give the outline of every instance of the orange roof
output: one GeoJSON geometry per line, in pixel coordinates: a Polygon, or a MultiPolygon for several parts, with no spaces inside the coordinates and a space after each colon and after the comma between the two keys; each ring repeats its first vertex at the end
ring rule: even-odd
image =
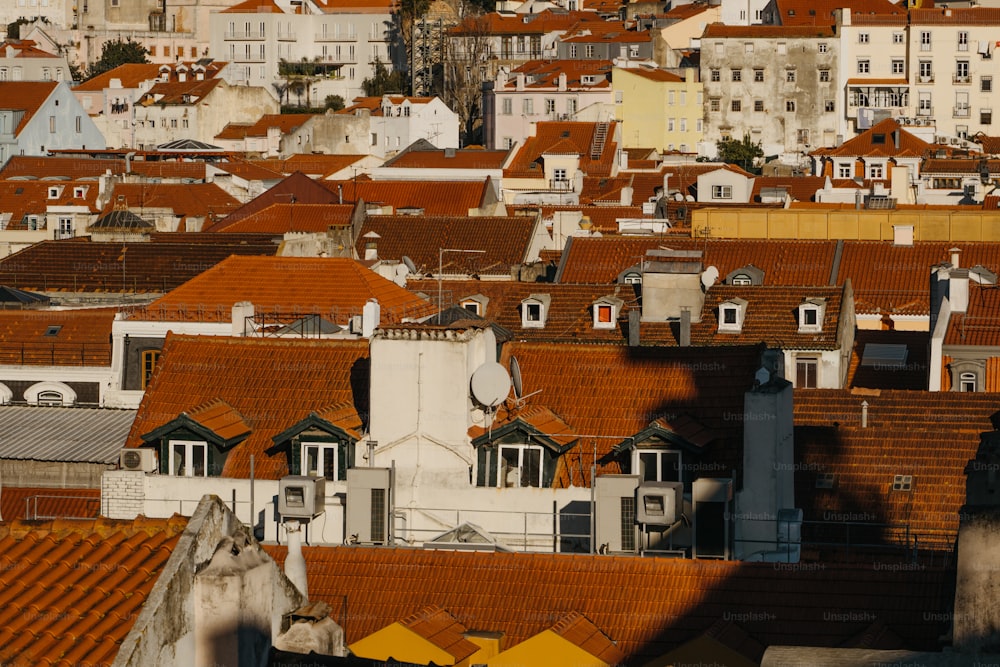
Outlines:
{"type": "Polygon", "coordinates": [[[856,15],[870,16],[895,15],[905,17],[907,9],[888,0],[822,0],[776,0],[774,10],[778,21],[784,26],[811,26],[816,25],[831,26],[835,23],[834,10],[845,8],[851,10],[852,18],[856,15]]]}
{"type": "Polygon", "coordinates": [[[251,301],[259,313],[294,315],[316,314],[342,326],[352,314],[360,314],[363,306],[371,299],[378,299],[383,322],[399,322],[406,318],[418,318],[435,312],[430,303],[350,259],[336,258],[265,257],[231,256],[185,283],[133,315],[136,319],[222,322],[231,320],[231,308],[236,302],[251,301]]]}
{"type": "Polygon", "coordinates": [[[822,189],[825,184],[825,178],[818,176],[773,177],[758,176],[753,179],[753,191],[751,197],[753,201],[760,201],[763,188],[780,188],[785,190],[793,200],[802,201],[813,201],[816,191],[822,189]]]}
{"type": "Polygon", "coordinates": [[[508,168],[504,172],[504,177],[517,178],[543,178],[544,173],[541,165],[544,155],[560,145],[580,155],[580,168],[587,176],[598,177],[611,175],[616,157],[617,145],[613,140],[616,124],[612,122],[607,124],[606,141],[599,157],[594,160],[591,156],[591,147],[599,123],[561,121],[563,122],[537,122],[535,135],[527,138],[508,168]]]}
{"type": "Polygon", "coordinates": [[[366,157],[365,155],[331,155],[309,154],[295,154],[286,159],[258,160],[250,160],[251,164],[255,164],[283,174],[293,174],[297,172],[317,177],[327,178],[332,175],[347,168],[366,157]]]}
{"type": "Polygon", "coordinates": [[[468,630],[446,611],[440,607],[432,605],[400,621],[400,624],[452,656],[456,663],[464,660],[479,650],[479,646],[466,639],[464,635],[468,630]]]}
{"type": "Polygon", "coordinates": [[[283,9],[273,0],[245,0],[245,1],[234,5],[221,11],[221,13],[237,13],[241,14],[252,13],[295,13],[293,12],[287,12],[283,9]]]}
{"type": "Polygon", "coordinates": [[[0,490],[0,517],[4,521],[74,518],[98,518],[101,507],[101,490],[90,488],[76,488],[16,487],[5,484],[0,490]]]}
{"type": "MultiPolygon", "coordinates": [[[[439,605],[459,619],[475,619],[476,630],[504,633],[505,647],[513,646],[545,630],[574,611],[583,615],[615,643],[629,664],[645,664],[710,629],[723,616],[737,621],[744,630],[763,644],[837,646],[847,642],[869,623],[831,622],[830,618],[879,618],[902,638],[905,648],[938,650],[937,637],[947,630],[953,601],[954,572],[935,567],[874,568],[871,562],[855,566],[828,564],[783,569],[772,563],[612,556],[455,551],[358,547],[303,547],[312,598],[336,601],[346,599],[353,620],[345,625],[348,643],[355,641],[429,605],[439,605]]],[[[288,550],[283,546],[263,546],[277,561],[283,561],[288,550]]]]}
{"type": "MultiPolygon", "coordinates": [[[[88,156],[70,157],[54,156],[48,157],[26,156],[12,156],[0,171],[0,178],[5,180],[23,176],[32,176],[40,179],[57,176],[73,179],[91,179],[89,184],[93,185],[97,182],[93,177],[104,175],[108,170],[117,175],[126,173],[126,161],[122,158],[92,158],[88,156]]],[[[181,179],[205,179],[205,162],[197,161],[179,161],[171,158],[170,160],[130,160],[129,166],[132,173],[150,177],[181,179]]]]}
{"type": "Polygon", "coordinates": [[[753,25],[749,26],[735,25],[727,25],[720,23],[712,23],[705,28],[702,38],[732,38],[736,39],[745,38],[784,38],[795,39],[830,38],[834,37],[835,33],[830,25],[804,26],[766,25],[753,25]]]}
{"type": "Polygon", "coordinates": [[[611,83],[609,77],[612,67],[612,62],[608,60],[534,60],[523,64],[510,72],[503,90],[513,91],[517,89],[517,74],[526,74],[525,88],[529,90],[536,88],[557,88],[560,75],[565,74],[567,87],[573,88],[597,89],[610,87],[611,83]],[[600,77],[596,84],[583,84],[582,76],[595,74],[600,77]]]}
{"type": "Polygon", "coordinates": [[[568,43],[594,43],[598,42],[605,43],[646,43],[651,41],[652,36],[650,30],[643,30],[631,29],[619,22],[604,22],[600,24],[590,23],[578,24],[560,38],[560,41],[568,43]]]}
{"type": "Polygon", "coordinates": [[[109,520],[0,523],[0,661],[10,665],[109,664],[114,661],[122,641],[130,631],[187,523],[187,519],[175,517],[170,519],[109,520]]]}
{"type": "MultiPolygon", "coordinates": [[[[674,73],[661,69],[656,69],[648,67],[625,67],[620,69],[625,72],[648,79],[648,80],[662,82],[683,82],[684,78],[674,73]]],[[[696,5],[684,5],[684,7],[696,7],[696,5]]],[[[630,165],[634,162],[630,160],[630,165]]],[[[704,11],[702,8],[698,11],[704,11]]]]}
{"type": "MultiPolygon", "coordinates": [[[[803,508],[806,521],[853,521],[872,524],[893,523],[900,540],[905,533],[923,549],[952,549],[957,533],[960,511],[966,500],[965,466],[976,454],[982,432],[994,430],[990,417],[995,413],[999,395],[982,393],[874,390],[836,390],[796,389],[795,394],[795,470],[796,506],[803,508]],[[912,490],[892,491],[895,475],[912,475],[912,490]],[[833,473],[833,489],[817,489],[818,473],[833,473]],[[861,425],[862,401],[867,402],[867,428],[861,425]]],[[[852,535],[869,543],[890,537],[874,526],[866,533],[862,526],[852,526],[852,535]]]]}
{"type": "Polygon", "coordinates": [[[214,90],[223,81],[220,77],[201,80],[194,79],[183,82],[176,81],[164,83],[157,83],[138,100],[137,104],[148,106],[155,104],[165,105],[170,104],[186,105],[196,103],[214,90]]]}
{"type": "Polygon", "coordinates": [[[493,186],[489,177],[481,181],[422,181],[403,180],[395,181],[381,180],[375,181],[362,179],[338,181],[325,181],[321,183],[338,197],[342,196],[344,202],[354,202],[360,199],[367,204],[390,206],[397,211],[404,208],[423,209],[426,216],[467,216],[470,209],[479,208],[492,192],[493,186]],[[447,191],[448,197],[440,196],[447,191]]]}
{"type": "Polygon", "coordinates": [[[339,227],[350,226],[354,204],[304,204],[274,203],[265,208],[230,222],[228,217],[204,231],[213,232],[238,233],[264,233],[275,234],[293,231],[298,232],[325,232],[331,227],[339,227]]]}
{"type": "Polygon", "coordinates": [[[851,157],[886,157],[903,156],[920,157],[929,149],[931,145],[905,130],[896,120],[890,118],[881,121],[859,135],[848,140],[836,147],[817,149],[812,155],[851,157]],[[893,133],[899,132],[899,147],[896,147],[893,133]]]}
{"type": "Polygon", "coordinates": [[[221,399],[214,399],[192,409],[189,414],[190,418],[222,439],[227,441],[239,439],[249,434],[250,428],[243,416],[233,407],[221,399]]]}
{"type": "Polygon", "coordinates": [[[663,14],[663,18],[671,19],[684,20],[698,15],[708,10],[708,5],[697,3],[690,3],[676,6],[671,6],[670,10],[663,14]]]}
{"type": "Polygon", "coordinates": [[[993,7],[942,7],[920,8],[914,7],[909,13],[911,25],[950,25],[961,26],[965,25],[984,26],[1000,26],[1000,9],[993,7]]]}
{"type": "Polygon", "coordinates": [[[0,309],[0,363],[69,366],[110,366],[110,351],[108,343],[117,308],[94,308],[69,310],[30,310],[0,309]]]}
{"type": "Polygon", "coordinates": [[[239,206],[239,201],[215,183],[195,183],[191,184],[171,183],[116,183],[102,212],[106,213],[115,210],[121,202],[128,208],[142,217],[143,209],[166,208],[179,218],[197,217],[210,218],[222,217],[239,206]]]}
{"type": "Polygon", "coordinates": [[[59,83],[52,81],[0,81],[0,108],[24,112],[18,124],[12,131],[15,138],[27,125],[43,103],[52,95],[59,83]]]}
{"type": "Polygon", "coordinates": [[[140,404],[125,446],[136,447],[143,444],[142,437],[174,421],[181,414],[213,401],[223,401],[239,414],[250,430],[247,438],[234,446],[227,457],[221,475],[225,477],[249,478],[251,454],[255,456],[255,476],[264,479],[278,479],[288,473],[288,452],[274,453],[272,437],[290,428],[314,412],[322,411],[334,404],[351,404],[361,415],[367,412],[367,373],[358,373],[359,364],[365,368],[369,341],[259,338],[234,338],[214,336],[187,336],[168,334],[155,375],[140,404]]]}
{"type": "Polygon", "coordinates": [[[92,212],[96,212],[96,204],[99,188],[94,181],[61,181],[57,183],[49,181],[27,181],[12,180],[0,182],[0,211],[10,214],[10,219],[6,226],[8,230],[28,230],[28,222],[24,216],[34,215],[38,216],[37,224],[45,226],[45,214],[49,206],[83,206],[92,212]],[[84,197],[75,197],[75,186],[83,186],[87,189],[84,197]],[[57,197],[49,198],[50,188],[56,185],[61,191],[57,197]]]}
{"type": "Polygon", "coordinates": [[[509,151],[505,150],[487,150],[479,149],[443,150],[411,150],[403,152],[385,163],[384,167],[418,169],[451,169],[478,170],[501,169],[509,151]]]}
{"type": "Polygon", "coordinates": [[[996,155],[1000,154],[1000,137],[994,137],[983,135],[977,135],[971,140],[981,145],[983,152],[989,155],[996,155]]]}
{"type": "Polygon", "coordinates": [[[129,63],[120,65],[97,76],[80,83],[75,87],[73,91],[102,91],[110,87],[111,79],[117,79],[121,81],[122,89],[138,89],[141,82],[155,80],[159,75],[160,65],[152,63],[129,63]]]}
{"type": "Polygon", "coordinates": [[[382,103],[384,99],[388,99],[389,102],[394,105],[400,105],[407,101],[411,104],[427,104],[437,98],[433,97],[414,97],[386,95],[385,98],[381,97],[358,97],[353,100],[354,103],[349,107],[337,111],[338,114],[352,114],[359,109],[366,109],[370,111],[372,116],[380,116],[384,115],[382,103]]]}
{"type": "Polygon", "coordinates": [[[205,231],[227,231],[230,226],[247,217],[255,215],[275,204],[309,205],[314,204],[337,204],[338,196],[318,182],[300,172],[295,172],[234,211],[214,224],[205,227],[205,231]]]}
{"type": "Polygon", "coordinates": [[[356,241],[356,250],[359,257],[364,257],[366,245],[371,239],[365,236],[375,232],[379,259],[400,261],[406,255],[414,262],[419,271],[437,273],[439,259],[444,273],[454,273],[510,276],[511,267],[524,263],[533,244],[536,227],[535,216],[480,217],[423,216],[398,215],[394,216],[369,216],[362,225],[356,241]],[[474,253],[444,253],[443,257],[438,254],[440,248],[482,251],[474,253]]]}
{"type": "Polygon", "coordinates": [[[625,657],[612,640],[595,625],[579,612],[573,611],[552,626],[551,631],[605,663],[611,665],[621,664],[625,657]]]}
{"type": "Polygon", "coordinates": [[[858,329],[855,333],[855,342],[848,373],[846,386],[855,388],[924,390],[928,383],[928,364],[930,333],[926,331],[882,330],[858,329]],[[900,367],[883,363],[875,364],[870,361],[866,364],[862,364],[868,344],[897,345],[905,346],[906,352],[905,364],[900,367]]]}
{"type": "Polygon", "coordinates": [[[12,39],[9,38],[0,43],[0,53],[4,53],[4,57],[25,58],[61,58],[57,55],[43,50],[37,47],[36,43],[32,40],[12,39]],[[12,54],[7,56],[7,49],[12,49],[12,54]]]}
{"type": "Polygon", "coordinates": [[[248,162],[215,162],[212,166],[222,171],[247,180],[279,181],[285,176],[276,171],[248,162]]]}
{"type": "Polygon", "coordinates": [[[318,114],[265,114],[254,123],[242,124],[227,124],[220,133],[216,135],[216,139],[242,139],[248,137],[266,137],[270,128],[278,128],[282,134],[286,134],[301,126],[307,121],[320,115],[318,114]]]}
{"type": "Polygon", "coordinates": [[[996,286],[983,286],[970,279],[967,311],[963,313],[952,313],[943,344],[949,346],[983,346],[996,347],[1000,346],[1000,289],[996,286]]]}
{"type": "Polygon", "coordinates": [[[394,0],[317,0],[317,4],[326,14],[345,13],[390,13],[397,7],[398,3],[394,0]]]}

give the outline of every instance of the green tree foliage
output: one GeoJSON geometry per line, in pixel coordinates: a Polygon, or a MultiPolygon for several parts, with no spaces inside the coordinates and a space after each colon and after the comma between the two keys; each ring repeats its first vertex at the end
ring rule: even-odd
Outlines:
{"type": "Polygon", "coordinates": [[[379,97],[385,94],[401,94],[405,89],[407,81],[401,72],[397,71],[390,72],[380,60],[376,59],[374,66],[374,73],[371,78],[367,78],[361,83],[366,96],[371,97],[379,97]]]}
{"type": "Polygon", "coordinates": [[[745,134],[742,140],[729,139],[717,142],[718,159],[724,162],[737,165],[747,171],[753,171],[755,159],[764,156],[761,142],[754,143],[751,139],[749,134],[745,134]]]}
{"type": "Polygon", "coordinates": [[[142,44],[129,38],[128,40],[117,40],[104,43],[101,56],[88,70],[87,77],[89,79],[127,63],[149,63],[146,56],[150,53],[142,44]]]}
{"type": "Polygon", "coordinates": [[[337,111],[344,109],[346,105],[343,97],[339,95],[328,95],[325,99],[325,108],[330,110],[337,111]]]}

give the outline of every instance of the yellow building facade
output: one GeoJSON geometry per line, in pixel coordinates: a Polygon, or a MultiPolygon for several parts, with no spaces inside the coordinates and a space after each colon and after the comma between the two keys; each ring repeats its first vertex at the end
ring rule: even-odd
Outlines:
{"type": "Polygon", "coordinates": [[[622,139],[624,148],[653,148],[662,152],[669,151],[696,152],[703,135],[703,120],[702,88],[697,69],[689,68],[677,72],[662,69],[614,67],[612,71],[612,86],[615,96],[616,117],[622,124],[622,139]]]}

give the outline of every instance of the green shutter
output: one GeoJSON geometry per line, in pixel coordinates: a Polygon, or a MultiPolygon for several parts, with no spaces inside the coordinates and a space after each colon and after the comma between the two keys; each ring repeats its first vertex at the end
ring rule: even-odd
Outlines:
{"type": "Polygon", "coordinates": [[[301,447],[298,437],[290,439],[289,461],[290,459],[289,472],[292,475],[301,475],[301,447]]]}

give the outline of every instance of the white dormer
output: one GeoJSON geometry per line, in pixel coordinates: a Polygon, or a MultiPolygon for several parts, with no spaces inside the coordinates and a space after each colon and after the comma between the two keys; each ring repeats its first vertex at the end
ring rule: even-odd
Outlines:
{"type": "Polygon", "coordinates": [[[85,198],[88,190],[88,186],[74,186],[73,193],[73,197],[78,199],[85,198]]]}
{"type": "Polygon", "coordinates": [[[810,298],[805,300],[798,306],[798,311],[799,333],[817,333],[822,331],[826,302],[825,298],[810,298]]]}
{"type": "Polygon", "coordinates": [[[550,302],[550,295],[546,294],[531,294],[521,302],[521,310],[522,328],[544,328],[547,318],[550,302]]]}
{"type": "Polygon", "coordinates": [[[622,299],[612,296],[603,296],[592,303],[593,328],[598,329],[612,329],[616,328],[619,315],[624,302],[622,299]]]}
{"type": "Polygon", "coordinates": [[[741,333],[744,321],[748,302],[744,299],[738,297],[734,297],[721,303],[718,308],[718,331],[721,333],[741,333]]]}
{"type": "Polygon", "coordinates": [[[57,199],[61,196],[64,186],[49,186],[47,190],[49,199],[57,199]]]}
{"type": "Polygon", "coordinates": [[[486,310],[489,302],[489,298],[481,294],[476,294],[461,299],[459,303],[462,308],[480,317],[485,317],[486,310]]]}

